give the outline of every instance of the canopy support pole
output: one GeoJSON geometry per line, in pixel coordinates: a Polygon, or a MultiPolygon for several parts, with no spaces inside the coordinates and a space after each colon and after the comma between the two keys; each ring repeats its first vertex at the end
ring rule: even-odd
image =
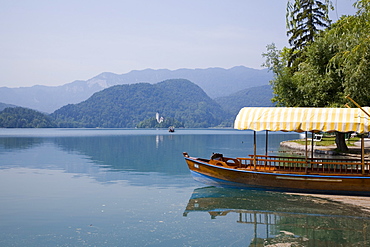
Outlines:
{"type": "Polygon", "coordinates": [[[312,132],[311,145],[311,160],[313,160],[314,148],[314,134],[315,136],[314,132],[312,132]]]}
{"type": "MultiPolygon", "coordinates": [[[[362,175],[366,174],[365,173],[365,160],[364,141],[364,136],[362,133],[361,138],[361,155],[362,171],[362,175]]],[[[370,114],[364,110],[361,106],[350,97],[348,94],[345,98],[349,99],[352,103],[353,103],[369,117],[370,117],[370,114]]],[[[347,106],[348,108],[348,105],[347,106]]]]}
{"type": "Polygon", "coordinates": [[[254,170],[256,170],[256,131],[254,131],[254,154],[253,158],[254,170]]]}
{"type": "Polygon", "coordinates": [[[348,95],[344,98],[346,98],[350,100],[351,101],[361,110],[369,117],[370,117],[370,114],[367,112],[356,102],[348,95]]]}
{"type": "Polygon", "coordinates": [[[309,132],[305,131],[305,173],[307,173],[308,163],[308,133],[309,132]]]}
{"type": "Polygon", "coordinates": [[[364,144],[364,135],[361,135],[361,155],[362,171],[362,175],[366,174],[365,173],[365,159],[364,155],[365,157],[364,144]]]}
{"type": "Polygon", "coordinates": [[[268,154],[268,136],[269,132],[270,131],[266,130],[266,138],[265,153],[266,157],[268,154]]]}
{"type": "MultiPolygon", "coordinates": [[[[265,159],[267,159],[268,153],[268,136],[269,132],[270,131],[266,130],[266,138],[265,143],[266,141],[265,146],[265,157],[266,155],[265,159]]],[[[267,161],[265,161],[265,167],[267,165],[267,161]]]]}

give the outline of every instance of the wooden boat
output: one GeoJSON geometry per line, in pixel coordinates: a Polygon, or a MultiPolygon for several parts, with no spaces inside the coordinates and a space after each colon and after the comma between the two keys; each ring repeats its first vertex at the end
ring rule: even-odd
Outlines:
{"type": "Polygon", "coordinates": [[[225,157],[221,154],[213,154],[210,159],[191,157],[187,152],[183,153],[187,164],[193,176],[197,180],[205,181],[209,184],[234,186],[239,187],[252,187],[283,191],[338,194],[361,195],[370,195],[370,161],[364,158],[364,138],[361,139],[361,158],[355,159],[315,158],[313,156],[309,157],[307,149],[307,132],[356,132],[362,134],[368,132],[368,117],[364,108],[280,108],[276,107],[266,108],[246,108],[242,108],[235,120],[234,129],[254,129],[254,153],[246,157],[225,157]],[[267,149],[265,155],[256,155],[256,132],[261,130],[274,131],[293,131],[306,133],[306,148],[305,157],[295,157],[273,156],[267,155],[267,149]]]}

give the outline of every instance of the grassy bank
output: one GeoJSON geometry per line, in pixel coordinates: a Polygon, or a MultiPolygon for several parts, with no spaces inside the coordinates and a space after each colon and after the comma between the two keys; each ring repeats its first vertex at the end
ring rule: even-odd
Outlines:
{"type": "MultiPolygon", "coordinates": [[[[323,136],[322,140],[320,141],[314,141],[315,146],[329,146],[336,145],[335,142],[335,136],[323,136]]],[[[346,141],[348,147],[349,146],[355,146],[355,144],[353,144],[361,139],[358,137],[353,137],[346,141]]],[[[295,142],[302,145],[305,145],[305,141],[304,139],[300,139],[298,140],[294,140],[291,142],[295,142]]],[[[308,139],[308,145],[311,145],[311,139],[308,139]]]]}

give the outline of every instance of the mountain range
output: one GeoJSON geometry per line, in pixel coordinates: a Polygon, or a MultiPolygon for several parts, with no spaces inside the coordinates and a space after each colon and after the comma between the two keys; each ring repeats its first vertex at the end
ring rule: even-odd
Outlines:
{"type": "Polygon", "coordinates": [[[229,96],[243,90],[253,87],[267,85],[272,78],[272,74],[266,69],[259,70],[249,68],[242,66],[238,66],[228,69],[219,68],[197,69],[185,69],[171,70],[163,69],[155,70],[151,69],[141,70],[135,70],[122,75],[106,72],[102,73],[86,81],[79,80],[59,86],[42,86],[38,85],[30,87],[11,88],[7,87],[0,87],[0,102],[30,108],[47,113],[51,113],[60,108],[68,104],[76,104],[86,100],[95,93],[115,85],[132,84],[142,82],[151,84],[170,79],[186,79],[194,83],[204,90],[207,95],[212,99],[229,96]]]}
{"type": "Polygon", "coordinates": [[[0,111],[4,110],[6,108],[12,108],[17,106],[9,104],[1,103],[0,101],[0,111]]]}

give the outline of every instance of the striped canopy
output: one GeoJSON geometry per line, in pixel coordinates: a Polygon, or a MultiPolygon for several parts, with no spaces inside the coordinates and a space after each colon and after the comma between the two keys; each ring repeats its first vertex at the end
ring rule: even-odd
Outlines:
{"type": "MultiPolygon", "coordinates": [[[[331,131],[364,133],[368,132],[369,122],[369,118],[360,108],[301,108],[279,107],[246,107],[241,109],[235,120],[234,127],[236,129],[244,130],[248,129],[258,131],[262,130],[279,131],[291,131],[302,132],[306,131],[317,132],[333,132],[331,131]]],[[[363,107],[364,110],[369,113],[370,107],[363,107]]]]}

